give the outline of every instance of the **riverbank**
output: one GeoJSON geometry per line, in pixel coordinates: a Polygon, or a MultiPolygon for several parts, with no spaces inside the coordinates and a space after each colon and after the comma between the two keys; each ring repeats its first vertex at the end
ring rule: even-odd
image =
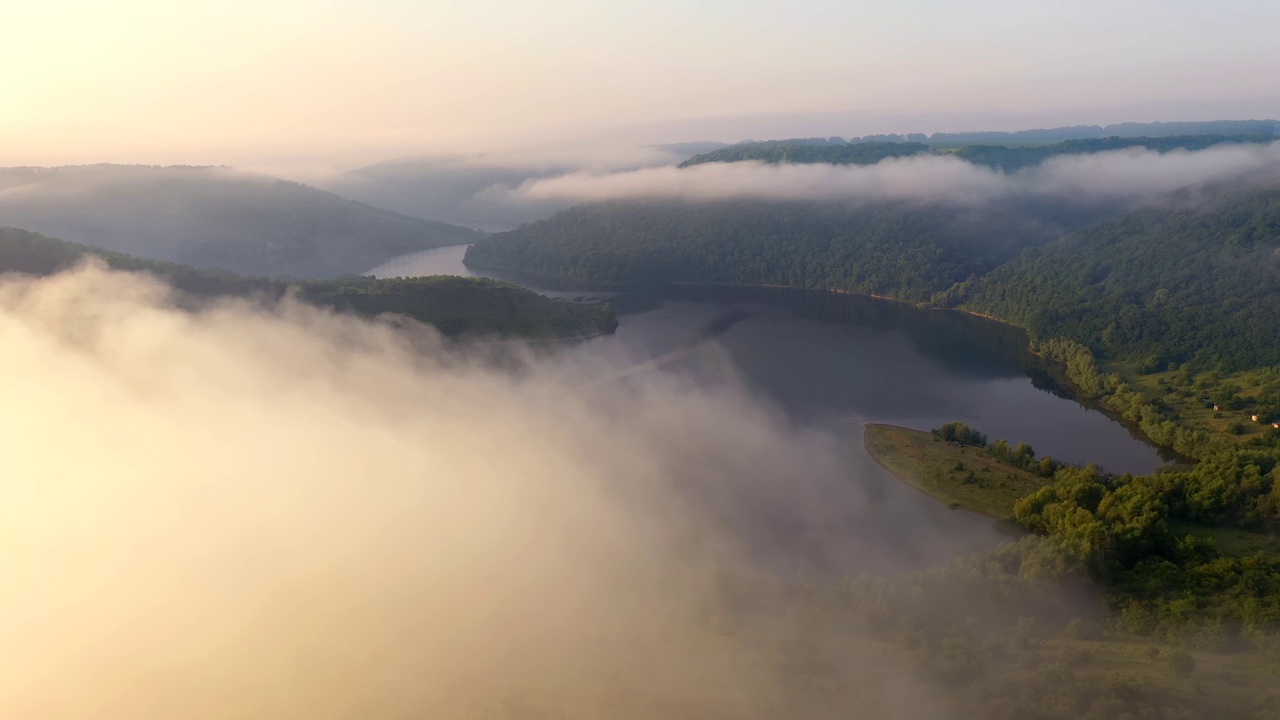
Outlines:
{"type": "Polygon", "coordinates": [[[466,246],[462,246],[416,270],[432,273],[483,273],[567,299],[578,293],[605,295],[619,317],[655,310],[671,302],[700,303],[716,305],[757,303],[783,308],[799,316],[837,325],[850,324],[887,329],[903,329],[914,347],[945,364],[969,364],[986,368],[1005,363],[1010,369],[1030,378],[1034,387],[1098,413],[1125,430],[1130,437],[1153,450],[1153,462],[1142,461],[1136,466],[1128,460],[1104,452],[1085,454],[1067,452],[1059,443],[1043,441],[1044,423],[1029,435],[1015,426],[997,427],[998,432],[1045,447],[1055,457],[1065,454],[1075,463],[1096,462],[1108,471],[1146,474],[1179,457],[1155,441],[1135,422],[1073,382],[1066,364],[1037,351],[1024,329],[1003,319],[960,308],[946,307],[845,290],[809,288],[768,284],[710,283],[600,283],[517,271],[484,263],[466,265],[466,246]]]}
{"type": "MultiPolygon", "coordinates": [[[[864,433],[864,445],[869,455],[896,478],[956,510],[968,511],[1004,522],[1014,528],[1012,520],[1014,502],[1053,481],[996,460],[985,449],[972,446],[961,446],[938,439],[931,433],[887,424],[867,424],[864,433]]],[[[1245,557],[1255,553],[1280,554],[1280,537],[1228,527],[1212,527],[1184,520],[1175,520],[1170,523],[1176,537],[1195,536],[1211,543],[1217,551],[1228,557],[1245,557]]]]}
{"type": "MultiPolygon", "coordinates": [[[[1037,375],[1056,392],[1087,408],[1097,411],[1126,428],[1133,437],[1155,449],[1164,461],[1195,464],[1191,456],[1157,440],[1138,422],[1101,397],[1090,393],[1072,378],[1067,364],[1039,351],[1025,328],[1003,318],[959,307],[941,307],[922,302],[913,302],[890,296],[827,288],[809,288],[785,285],[693,282],[672,282],[650,285],[615,283],[576,283],[565,278],[524,274],[526,279],[556,286],[561,291],[573,288],[598,292],[618,293],[621,298],[629,294],[660,294],[664,291],[724,290],[785,292],[823,294],[830,296],[866,299],[939,317],[951,316],[975,319],[1014,331],[1022,338],[1025,365],[1033,366],[1037,375]]],[[[493,267],[467,266],[471,268],[509,274],[521,274],[517,271],[493,267]]],[[[1135,378],[1125,376],[1126,382],[1135,383],[1135,378]]]]}
{"type": "Polygon", "coordinates": [[[956,509],[969,511],[999,520],[1011,520],[1015,501],[1043,486],[1046,480],[1024,470],[999,462],[984,449],[971,446],[960,446],[940,440],[930,433],[892,425],[868,424],[864,431],[864,444],[868,453],[876,462],[901,481],[956,509]]]}

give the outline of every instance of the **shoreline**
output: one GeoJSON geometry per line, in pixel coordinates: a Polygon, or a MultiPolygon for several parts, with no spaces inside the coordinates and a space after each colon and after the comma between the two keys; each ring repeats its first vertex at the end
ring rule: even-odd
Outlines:
{"type": "MultiPolygon", "coordinates": [[[[565,289],[542,289],[551,292],[571,292],[577,290],[586,292],[627,293],[652,292],[668,287],[753,290],[760,289],[820,293],[871,299],[902,305],[926,312],[943,313],[954,313],[996,323],[1026,333],[1025,328],[1002,318],[957,307],[943,307],[909,301],[885,295],[827,288],[813,288],[762,283],[750,284],[677,281],[649,284],[625,284],[593,283],[584,281],[578,286],[565,289]]],[[[575,282],[572,278],[496,266],[467,264],[463,267],[482,272],[507,273],[511,276],[545,280],[554,285],[573,286],[575,282]]],[[[1028,349],[1028,353],[1051,362],[1040,354],[1032,352],[1028,349]]],[[[527,288],[539,292],[536,288],[527,288]]]]}
{"type": "MultiPolygon", "coordinates": [[[[889,296],[836,289],[807,288],[787,285],[691,282],[679,281],[651,285],[601,284],[583,283],[582,291],[624,293],[654,292],[666,287],[752,290],[757,289],[820,293],[871,299],[908,307],[924,312],[935,313],[951,313],[994,323],[1019,331],[1027,337],[1026,353],[1042,362],[1056,385],[1069,393],[1071,400],[1084,407],[1099,412],[1124,427],[1137,439],[1158,451],[1164,461],[1188,462],[1189,458],[1184,457],[1173,448],[1157,443],[1144,433],[1139,425],[1103,404],[1096,398],[1087,394],[1068,377],[1065,365],[1032,350],[1030,336],[1026,328],[999,317],[957,307],[941,307],[907,301],[889,296]]],[[[503,273],[545,280],[553,284],[573,284],[571,279],[498,267],[467,265],[463,266],[476,270],[503,273]]]]}
{"type": "Polygon", "coordinates": [[[591,334],[563,337],[541,338],[519,338],[484,342],[465,338],[458,338],[463,342],[478,346],[523,345],[581,342],[611,335],[616,332],[616,328],[612,330],[604,330],[591,334]]]}
{"type": "Polygon", "coordinates": [[[948,510],[965,512],[999,522],[1007,522],[1010,518],[989,514],[956,502],[949,502],[942,499],[908,479],[904,477],[884,463],[878,455],[870,449],[867,442],[868,430],[873,427],[878,427],[919,432],[912,428],[884,423],[865,423],[862,440],[864,449],[869,457],[882,469],[902,484],[931,499],[946,506],[948,510]]]}
{"type": "Polygon", "coordinates": [[[1011,534],[1023,535],[1029,533],[1013,519],[1013,503],[1044,486],[1048,481],[1025,470],[1007,465],[990,456],[983,449],[970,446],[956,446],[936,439],[930,432],[886,423],[865,423],[863,431],[863,447],[868,456],[894,479],[954,511],[962,511],[989,519],[1011,534]]]}

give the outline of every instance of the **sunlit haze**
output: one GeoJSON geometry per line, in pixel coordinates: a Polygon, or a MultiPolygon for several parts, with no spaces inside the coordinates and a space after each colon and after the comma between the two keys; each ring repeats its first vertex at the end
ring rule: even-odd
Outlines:
{"type": "Polygon", "coordinates": [[[0,16],[0,165],[106,162],[221,163],[270,168],[321,163],[341,167],[418,152],[556,143],[569,138],[649,142],[770,136],[988,129],[1142,120],[1274,116],[1280,47],[1274,40],[1280,5],[1262,0],[1036,3],[990,0],[961,4],[921,0],[899,3],[734,0],[621,2],[481,0],[454,2],[394,0],[224,0],[216,2],[52,0],[3,3],[0,16]]]}
{"type": "Polygon", "coordinates": [[[899,0],[0,0],[0,720],[1280,720],[1280,0],[899,0]]]}

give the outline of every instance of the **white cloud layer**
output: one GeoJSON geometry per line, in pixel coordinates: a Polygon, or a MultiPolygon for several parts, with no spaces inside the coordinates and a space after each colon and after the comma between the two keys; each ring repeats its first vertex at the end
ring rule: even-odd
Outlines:
{"type": "MultiPolygon", "coordinates": [[[[722,608],[711,584],[717,570],[751,568],[761,559],[741,530],[772,534],[754,547],[776,547],[798,534],[810,553],[854,556],[871,550],[839,534],[834,512],[867,512],[867,500],[837,461],[828,439],[793,429],[732,386],[700,390],[663,375],[636,376],[624,383],[581,383],[593,373],[528,359],[518,374],[467,357],[426,331],[412,341],[390,325],[339,317],[289,302],[268,308],[230,301],[191,315],[171,309],[167,291],[145,278],[89,267],[42,281],[0,277],[0,478],[0,638],[0,716],[43,720],[417,717],[652,716],[653,707],[680,708],[688,717],[743,716],[776,701],[773,676],[727,649],[708,623],[722,608]]],[[[911,539],[936,544],[926,528],[911,539]]]]}
{"type": "Polygon", "coordinates": [[[513,188],[491,188],[489,192],[510,196],[513,200],[583,202],[617,199],[661,198],[694,200],[759,199],[848,201],[919,200],[970,203],[1020,196],[1071,196],[1093,199],[1143,200],[1182,188],[1280,168],[1280,142],[1266,145],[1228,145],[1197,151],[1159,152],[1138,148],[1076,156],[1057,156],[1033,168],[1007,174],[945,155],[888,159],[871,166],[839,166],[819,164],[706,163],[683,169],[668,166],[607,173],[583,171],[552,178],[531,180],[513,188]]]}

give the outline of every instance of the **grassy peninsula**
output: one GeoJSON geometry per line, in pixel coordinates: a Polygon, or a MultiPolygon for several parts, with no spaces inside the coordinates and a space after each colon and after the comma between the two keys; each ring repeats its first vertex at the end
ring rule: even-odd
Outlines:
{"type": "Polygon", "coordinates": [[[868,424],[865,429],[864,440],[867,451],[882,466],[902,481],[930,495],[954,509],[963,509],[998,519],[1013,519],[1015,501],[1041,488],[1047,480],[1031,472],[996,459],[986,448],[941,439],[932,433],[884,424],[868,424]]]}

